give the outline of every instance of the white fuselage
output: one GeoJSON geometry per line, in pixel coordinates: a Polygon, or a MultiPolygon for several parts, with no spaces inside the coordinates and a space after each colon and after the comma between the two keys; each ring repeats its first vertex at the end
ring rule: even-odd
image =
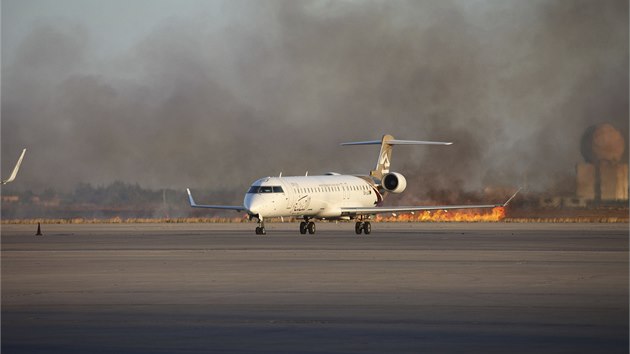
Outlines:
{"type": "Polygon", "coordinates": [[[269,177],[256,180],[250,188],[244,199],[244,206],[250,214],[261,217],[302,216],[320,218],[337,218],[342,216],[341,207],[373,207],[383,199],[372,183],[366,178],[348,175],[322,175],[320,176],[269,177]]]}

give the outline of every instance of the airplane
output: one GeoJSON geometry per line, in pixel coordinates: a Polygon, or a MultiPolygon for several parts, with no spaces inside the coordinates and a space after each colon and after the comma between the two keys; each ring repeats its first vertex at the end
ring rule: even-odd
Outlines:
{"type": "Polygon", "coordinates": [[[9,178],[1,181],[1,185],[4,185],[11,182],[15,180],[16,177],[21,164],[26,151],[26,148],[24,148],[12,172],[9,178]]]}
{"type": "Polygon", "coordinates": [[[246,212],[251,220],[255,218],[258,222],[255,232],[259,235],[266,235],[264,219],[275,217],[294,217],[303,219],[299,226],[300,234],[315,234],[316,230],[314,220],[355,220],[355,234],[371,234],[370,218],[377,214],[386,213],[398,213],[433,210],[470,209],[505,207],[516,195],[520,189],[503,204],[426,206],[382,206],[382,202],[388,193],[402,193],[406,188],[407,183],[405,177],[397,172],[390,172],[392,147],[396,145],[452,145],[452,142],[398,140],[387,134],[378,140],[341,143],[341,145],[381,145],[379,156],[375,168],[367,175],[347,175],[331,172],[320,175],[290,176],[266,177],[256,180],[245,194],[242,206],[216,205],[205,205],[196,203],[188,187],[187,192],[190,206],[194,208],[206,208],[246,212]]]}

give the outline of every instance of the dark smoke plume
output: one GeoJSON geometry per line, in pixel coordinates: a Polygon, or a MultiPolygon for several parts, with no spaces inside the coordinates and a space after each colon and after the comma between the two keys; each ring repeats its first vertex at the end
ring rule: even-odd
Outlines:
{"type": "Polygon", "coordinates": [[[14,53],[2,53],[2,175],[7,174],[23,146],[30,148],[18,180],[9,189],[69,189],[81,182],[103,184],[118,180],[153,188],[198,188],[233,191],[235,203],[253,179],[282,172],[287,175],[324,172],[367,173],[376,160],[377,148],[337,146],[342,141],[375,139],[388,132],[398,138],[454,141],[451,147],[399,147],[394,153],[392,168],[408,176],[410,195],[425,195],[435,189],[480,190],[487,186],[513,186],[526,183],[531,190],[548,191],[573,172],[575,162],[580,161],[580,138],[587,127],[607,121],[621,130],[628,141],[628,1],[387,1],[359,2],[297,1],[228,1],[222,8],[225,23],[216,24],[199,17],[172,17],[124,53],[109,58],[94,49],[99,45],[83,23],[47,23],[33,29],[14,53]]]}

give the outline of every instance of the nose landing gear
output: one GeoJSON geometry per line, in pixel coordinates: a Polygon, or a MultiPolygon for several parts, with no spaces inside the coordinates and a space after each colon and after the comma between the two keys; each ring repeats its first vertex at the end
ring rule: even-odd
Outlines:
{"type": "Polygon", "coordinates": [[[259,222],[259,226],[257,228],[256,226],[255,233],[258,235],[266,235],[266,229],[265,231],[264,221],[262,217],[260,217],[258,218],[259,222]]]}

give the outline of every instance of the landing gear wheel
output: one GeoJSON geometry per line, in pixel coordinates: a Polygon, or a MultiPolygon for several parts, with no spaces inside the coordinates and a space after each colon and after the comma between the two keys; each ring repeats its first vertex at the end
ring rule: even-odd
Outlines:
{"type": "Polygon", "coordinates": [[[370,222],[364,222],[363,225],[363,230],[366,235],[370,234],[371,232],[371,226],[370,222]]]}
{"type": "Polygon", "coordinates": [[[363,227],[363,223],[361,222],[356,222],[355,227],[355,232],[358,236],[359,235],[362,233],[363,227]]]}
{"type": "Polygon", "coordinates": [[[257,235],[266,235],[266,231],[264,227],[256,227],[255,231],[257,235]]]}
{"type": "Polygon", "coordinates": [[[301,222],[299,227],[300,233],[301,234],[306,234],[307,230],[307,223],[303,221],[304,222],[301,222]]]}
{"type": "Polygon", "coordinates": [[[316,228],[314,222],[309,222],[307,225],[307,229],[309,234],[315,234],[316,230],[316,228]]]}

